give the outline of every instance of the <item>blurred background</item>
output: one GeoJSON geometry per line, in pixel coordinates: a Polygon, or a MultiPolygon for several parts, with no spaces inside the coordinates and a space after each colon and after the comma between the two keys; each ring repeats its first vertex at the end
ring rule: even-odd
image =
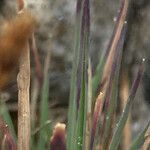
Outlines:
{"type": "MultiPolygon", "coordinates": [[[[49,78],[50,82],[50,87],[49,91],[50,95],[49,99],[50,103],[50,119],[53,120],[53,125],[57,122],[67,122],[67,112],[69,96],[71,70],[73,57],[74,37],[74,31],[75,11],[76,1],[74,0],[36,0],[26,0],[28,8],[30,9],[33,15],[37,18],[38,26],[35,35],[36,43],[40,56],[41,63],[43,64],[47,51],[51,52],[50,70],[50,74],[49,78]]],[[[137,67],[143,58],[145,59],[145,70],[143,79],[137,93],[133,107],[131,117],[133,136],[136,136],[146,124],[150,116],[150,25],[150,0],[131,0],[127,22],[128,26],[127,34],[124,49],[122,68],[123,72],[127,75],[126,79],[129,83],[129,89],[137,71],[137,67]]],[[[91,2],[91,28],[90,51],[92,66],[93,75],[101,53],[107,49],[108,43],[112,34],[115,21],[115,17],[117,14],[120,0],[96,0],[91,2]]],[[[17,91],[16,78],[7,89],[3,92],[2,96],[7,102],[8,107],[15,122],[17,119],[17,91]]],[[[16,15],[17,6],[16,4],[16,0],[0,0],[0,23],[16,15]]],[[[35,74],[34,69],[35,65],[32,52],[31,53],[31,90],[34,86],[34,80],[35,74]]]]}

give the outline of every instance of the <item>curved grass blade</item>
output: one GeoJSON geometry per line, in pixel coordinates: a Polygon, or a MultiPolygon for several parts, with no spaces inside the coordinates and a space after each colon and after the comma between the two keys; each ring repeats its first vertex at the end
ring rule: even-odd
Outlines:
{"type": "Polygon", "coordinates": [[[150,121],[149,121],[145,128],[138,136],[134,141],[131,146],[130,149],[131,150],[136,150],[140,148],[144,143],[146,138],[145,135],[147,131],[150,126],[150,121]]]}
{"type": "Polygon", "coordinates": [[[106,50],[104,55],[100,57],[100,61],[96,69],[96,72],[94,77],[93,78],[92,85],[93,83],[93,96],[95,96],[98,89],[99,84],[100,86],[100,81],[103,82],[104,77],[109,74],[108,71],[110,72],[111,69],[110,68],[112,61],[114,57],[114,52],[116,48],[117,43],[120,38],[120,35],[122,31],[122,29],[124,25],[127,13],[128,7],[128,2],[129,4],[128,0],[121,0],[120,10],[118,15],[117,18],[117,19],[112,36],[108,46],[107,50],[106,50]],[[103,72],[104,69],[104,74],[103,72]]]}
{"type": "MultiPolygon", "coordinates": [[[[102,85],[101,89],[101,92],[99,93],[103,93],[103,95],[100,99],[100,94],[98,97],[96,101],[96,103],[93,118],[93,123],[91,133],[90,149],[91,149],[95,148],[93,146],[97,128],[99,123],[98,122],[102,109],[104,101],[105,96],[107,96],[107,99],[110,99],[111,91],[112,91],[112,85],[115,85],[113,87],[115,89],[116,89],[114,92],[114,101],[111,100],[111,104],[109,113],[107,115],[108,120],[107,118],[106,129],[107,127],[106,132],[111,129],[110,128],[111,120],[114,110],[116,106],[116,102],[117,89],[116,88],[117,86],[119,75],[120,66],[122,55],[122,49],[125,37],[126,30],[126,26],[125,21],[127,15],[128,1],[122,0],[121,2],[120,11],[118,15],[116,23],[113,34],[111,39],[107,50],[105,56],[103,56],[103,57],[99,64],[95,75],[93,79],[93,95],[95,96],[99,82],[100,80],[102,85]],[[117,82],[114,84],[112,83],[115,82],[117,82]],[[110,79],[110,83],[108,83],[109,81],[110,79]],[[106,65],[105,63],[106,61],[106,65]]],[[[110,134],[105,134],[108,135],[110,134]]]]}
{"type": "Polygon", "coordinates": [[[110,81],[109,81],[107,90],[106,95],[106,104],[109,104],[106,107],[106,113],[105,120],[104,137],[102,138],[104,141],[103,145],[103,149],[108,149],[109,143],[112,137],[112,131],[114,124],[115,112],[117,105],[118,93],[118,89],[120,69],[122,57],[123,46],[126,33],[126,25],[125,25],[122,31],[122,33],[118,42],[118,44],[116,48],[117,49],[116,53],[114,57],[114,61],[112,65],[112,70],[110,76],[110,81]]]}
{"type": "Polygon", "coordinates": [[[131,110],[132,103],[133,101],[138,87],[143,73],[143,61],[139,68],[139,70],[132,86],[129,97],[128,98],[127,103],[124,110],[123,109],[122,116],[121,115],[120,119],[117,125],[116,126],[115,132],[112,139],[109,150],[117,150],[118,147],[120,142],[123,130],[129,114],[130,108],[131,110]]]}

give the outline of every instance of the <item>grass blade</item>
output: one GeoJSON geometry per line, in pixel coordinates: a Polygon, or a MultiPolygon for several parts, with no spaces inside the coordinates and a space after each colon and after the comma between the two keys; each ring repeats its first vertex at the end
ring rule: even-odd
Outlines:
{"type": "Polygon", "coordinates": [[[104,102],[103,103],[104,98],[104,94],[100,92],[100,93],[97,98],[96,100],[94,112],[93,116],[92,125],[91,131],[90,144],[90,150],[93,150],[95,147],[94,148],[95,144],[94,146],[96,131],[97,133],[97,128],[99,124],[98,123],[102,110],[104,102]]]}
{"type": "MultiPolygon", "coordinates": [[[[93,118],[93,122],[91,134],[91,138],[90,149],[91,149],[95,148],[93,146],[95,137],[99,123],[98,122],[102,109],[104,102],[104,98],[110,99],[111,95],[113,89],[115,89],[113,99],[111,102],[109,111],[105,119],[108,118],[106,121],[106,129],[104,135],[107,140],[103,140],[108,142],[108,138],[110,137],[108,133],[112,133],[108,131],[110,131],[110,126],[112,122],[112,116],[116,107],[117,94],[117,90],[116,87],[118,86],[118,82],[120,66],[122,55],[122,50],[125,37],[126,29],[125,19],[126,19],[128,5],[128,1],[122,0],[121,2],[120,11],[118,15],[116,23],[112,37],[105,55],[103,57],[99,64],[95,75],[93,78],[93,95],[95,95],[99,84],[101,80],[101,85],[100,94],[97,99],[96,102],[93,118]],[[105,136],[108,135],[108,137],[105,136]]],[[[107,145],[109,144],[104,144],[107,145]]]]}
{"type": "Polygon", "coordinates": [[[117,19],[112,36],[107,49],[105,52],[106,53],[102,56],[101,57],[100,61],[97,67],[96,72],[93,78],[92,85],[93,83],[93,96],[95,96],[98,89],[99,84],[100,86],[100,80],[102,83],[104,79],[109,73],[110,75],[111,69],[111,65],[114,57],[114,53],[116,49],[117,43],[119,41],[122,30],[124,25],[126,21],[125,21],[127,13],[128,7],[128,2],[129,4],[128,0],[121,0],[120,10],[118,15],[117,18],[117,19]]]}
{"type": "Polygon", "coordinates": [[[110,76],[110,81],[109,81],[107,90],[106,95],[106,105],[107,103],[106,109],[105,124],[104,133],[104,137],[102,139],[104,140],[103,149],[107,149],[112,136],[112,131],[114,123],[115,114],[117,105],[118,94],[118,90],[119,78],[120,70],[122,55],[123,47],[125,36],[126,30],[126,26],[124,26],[123,30],[122,28],[122,33],[118,42],[116,49],[117,49],[116,53],[114,57],[114,61],[112,65],[112,70],[110,76]]]}
{"type": "Polygon", "coordinates": [[[140,148],[144,143],[146,138],[145,135],[147,131],[150,126],[150,121],[149,121],[145,128],[138,136],[134,141],[131,146],[130,149],[131,150],[136,150],[140,148]]]}
{"type": "Polygon", "coordinates": [[[143,73],[143,61],[139,68],[139,70],[137,74],[137,77],[135,79],[131,89],[130,94],[128,98],[127,103],[124,110],[123,111],[122,116],[121,116],[119,121],[117,125],[116,126],[115,132],[112,139],[109,150],[117,150],[118,147],[120,142],[123,130],[129,114],[130,108],[131,110],[132,103],[133,101],[138,87],[143,73]]]}
{"type": "MultiPolygon", "coordinates": [[[[41,100],[40,117],[40,126],[44,126],[43,125],[47,120],[49,120],[48,113],[49,107],[48,103],[49,97],[49,74],[50,60],[50,56],[51,52],[49,50],[47,53],[47,56],[45,60],[44,76],[43,88],[42,86],[41,100]]],[[[51,131],[50,127],[46,127],[41,129],[39,135],[38,148],[39,150],[44,149],[45,149],[46,145],[46,143],[51,135],[51,131]]]]}
{"type": "Polygon", "coordinates": [[[90,139],[90,135],[91,127],[92,121],[91,123],[92,119],[92,73],[91,62],[89,58],[88,69],[88,87],[87,102],[87,115],[86,126],[86,130],[85,149],[89,149],[90,139]]]}
{"type": "MultiPolygon", "coordinates": [[[[77,148],[74,148],[80,150],[84,149],[85,139],[86,126],[87,108],[87,75],[88,59],[89,43],[90,25],[90,8],[89,0],[84,0],[82,7],[83,7],[82,21],[81,34],[80,38],[81,42],[80,48],[81,58],[81,66],[78,66],[81,68],[81,91],[80,95],[79,106],[77,122],[77,130],[76,128],[77,133],[76,136],[77,142],[75,147],[77,148]]],[[[80,65],[80,61],[79,64],[80,65]]]]}
{"type": "Polygon", "coordinates": [[[77,83],[77,74],[79,59],[80,40],[81,24],[81,11],[82,13],[81,6],[83,1],[82,0],[78,0],[77,2],[76,9],[76,13],[75,36],[75,43],[74,56],[72,72],[71,79],[71,85],[70,94],[69,103],[68,118],[68,122],[67,139],[67,149],[71,150],[74,149],[75,139],[75,131],[77,115],[77,83]]]}

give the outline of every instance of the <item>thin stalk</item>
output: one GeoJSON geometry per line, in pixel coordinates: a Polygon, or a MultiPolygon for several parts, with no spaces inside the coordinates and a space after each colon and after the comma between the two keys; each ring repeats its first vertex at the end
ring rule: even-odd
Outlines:
{"type": "Polygon", "coordinates": [[[18,88],[18,150],[29,150],[30,148],[30,106],[29,97],[30,79],[30,55],[29,46],[30,45],[26,44],[25,50],[20,62],[20,70],[17,78],[18,88]]]}
{"type": "MultiPolygon", "coordinates": [[[[22,53],[22,58],[20,59],[20,63],[19,72],[17,77],[18,91],[18,146],[17,144],[18,150],[29,150],[30,148],[30,138],[31,134],[30,133],[30,98],[29,94],[30,84],[30,53],[28,41],[25,46],[25,49],[23,55],[22,53]]],[[[18,0],[18,6],[19,10],[22,10],[24,7],[24,0],[18,0]]]]}

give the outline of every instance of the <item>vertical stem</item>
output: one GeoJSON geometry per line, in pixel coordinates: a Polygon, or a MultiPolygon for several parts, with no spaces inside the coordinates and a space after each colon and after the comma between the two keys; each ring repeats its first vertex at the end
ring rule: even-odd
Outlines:
{"type": "Polygon", "coordinates": [[[20,65],[20,70],[17,78],[18,88],[18,150],[29,150],[30,144],[30,108],[29,97],[30,79],[30,59],[29,46],[30,45],[26,44],[25,50],[21,58],[20,65]]]}
{"type": "MultiPolygon", "coordinates": [[[[29,43],[27,42],[24,48],[25,48],[23,52],[22,56],[20,60],[19,72],[17,77],[18,91],[18,146],[18,150],[29,150],[30,148],[30,106],[29,97],[30,79],[30,58],[29,43]]],[[[21,10],[25,7],[25,0],[18,0],[18,9],[21,10]]]]}

